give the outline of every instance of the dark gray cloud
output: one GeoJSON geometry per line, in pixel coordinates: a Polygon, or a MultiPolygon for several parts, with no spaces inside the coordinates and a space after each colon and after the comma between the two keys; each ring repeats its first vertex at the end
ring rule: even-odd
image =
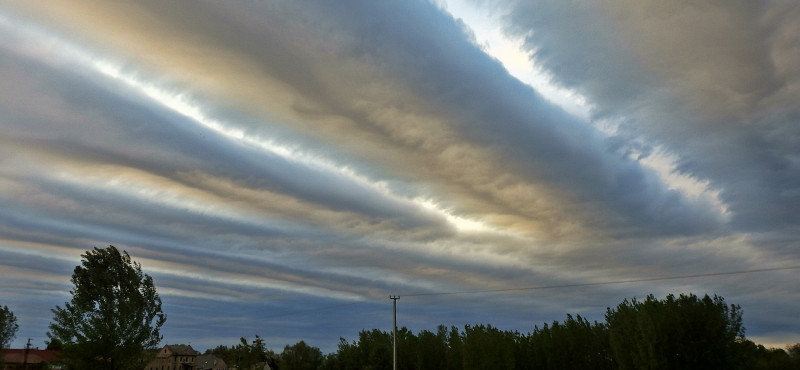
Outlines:
{"type": "MultiPolygon", "coordinates": [[[[429,170],[434,178],[439,173],[448,177],[434,181],[445,183],[458,193],[466,193],[504,208],[497,211],[527,217],[536,216],[537,210],[524,207],[529,199],[508,199],[518,194],[505,194],[502,188],[492,192],[481,188],[489,178],[495,179],[509,174],[524,183],[541,182],[547,187],[567,188],[578,194],[577,199],[561,198],[557,200],[575,208],[574,218],[587,217],[598,227],[626,229],[641,228],[641,232],[693,232],[699,229],[713,228],[716,221],[713,216],[685,201],[678,193],[668,190],[649,172],[611,150],[594,128],[545,103],[537,94],[508,75],[497,62],[474,47],[457,23],[442,12],[430,12],[430,4],[413,2],[409,4],[359,4],[366,18],[337,5],[322,3],[323,10],[309,13],[325,16],[303,30],[326,44],[334,45],[348,55],[356,55],[358,60],[377,65],[382,73],[391,77],[424,101],[437,107],[437,113],[453,125],[453,134],[467,140],[478,150],[488,148],[497,161],[506,164],[501,168],[487,170],[487,174],[454,172],[466,163],[452,163],[444,157],[451,143],[425,151],[432,158],[439,158],[429,170]],[[358,36],[341,41],[341,33],[358,36]],[[335,33],[327,32],[332,28],[343,31],[335,33]],[[590,207],[581,199],[591,199],[590,207]],[[445,164],[450,171],[440,171],[445,164]],[[581,212],[596,216],[579,216],[581,212]]],[[[381,123],[363,119],[369,114],[358,108],[346,109],[354,103],[345,100],[326,110],[325,114],[347,116],[367,129],[381,123]]],[[[461,162],[471,161],[466,155],[461,162]]]]}
{"type": "Polygon", "coordinates": [[[587,96],[595,106],[595,114],[601,118],[624,119],[624,129],[644,136],[656,143],[664,143],[679,157],[678,169],[691,176],[710,181],[711,187],[718,190],[732,217],[732,226],[744,230],[766,230],[797,225],[797,184],[789,179],[798,177],[796,162],[798,105],[788,97],[796,95],[798,75],[790,60],[797,61],[797,54],[786,49],[787,45],[796,45],[797,36],[789,36],[798,26],[792,14],[797,15],[798,6],[779,1],[756,4],[745,2],[711,2],[704,4],[661,4],[657,2],[614,3],[610,2],[586,3],[519,1],[508,10],[508,32],[526,37],[526,45],[536,60],[552,72],[556,81],[587,96]]]}

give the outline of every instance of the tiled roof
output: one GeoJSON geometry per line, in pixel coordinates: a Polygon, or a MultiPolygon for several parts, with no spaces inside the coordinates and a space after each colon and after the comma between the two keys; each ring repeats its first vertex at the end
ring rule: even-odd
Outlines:
{"type": "Polygon", "coordinates": [[[198,357],[196,361],[197,369],[204,370],[208,369],[212,369],[227,368],[227,366],[224,361],[220,358],[214,355],[203,355],[198,357]]]}
{"type": "MultiPolygon", "coordinates": [[[[51,362],[57,359],[61,351],[47,350],[28,349],[27,364],[35,364],[43,362],[51,362]]],[[[2,352],[5,364],[23,364],[25,361],[25,349],[3,349],[2,352]]]]}
{"type": "Polygon", "coordinates": [[[169,348],[172,353],[176,355],[182,355],[186,356],[187,355],[196,356],[200,354],[200,353],[194,350],[190,345],[178,344],[172,345],[166,345],[165,348],[169,348]]]}

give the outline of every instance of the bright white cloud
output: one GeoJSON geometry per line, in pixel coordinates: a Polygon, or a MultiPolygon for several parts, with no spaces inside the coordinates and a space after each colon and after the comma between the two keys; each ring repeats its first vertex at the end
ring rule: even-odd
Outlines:
{"type": "Polygon", "coordinates": [[[524,50],[522,38],[509,36],[503,30],[499,14],[494,13],[469,0],[445,0],[442,7],[456,18],[462,20],[473,31],[476,38],[477,45],[488,54],[500,61],[511,75],[535,89],[548,100],[570,113],[586,120],[590,120],[591,107],[585,98],[576,92],[564,88],[554,83],[549,72],[536,63],[530,52],[524,50]]]}
{"type": "MultiPolygon", "coordinates": [[[[575,91],[558,85],[553,81],[552,74],[536,62],[532,52],[525,48],[524,37],[509,35],[504,31],[501,18],[504,14],[498,14],[496,10],[490,10],[470,0],[448,0],[443,3],[443,8],[457,18],[462,20],[475,34],[477,44],[488,54],[498,59],[512,75],[533,88],[550,101],[570,113],[586,121],[591,121],[601,132],[610,137],[618,134],[619,125],[611,123],[609,119],[591,120],[593,107],[586,97],[575,91]]],[[[669,188],[713,204],[718,210],[721,216],[725,216],[728,212],[720,197],[720,190],[711,190],[709,180],[699,180],[689,175],[680,173],[676,165],[679,159],[675,153],[669,153],[663,146],[659,146],[646,156],[632,154],[630,158],[655,171],[659,177],[669,188]]],[[[648,145],[642,136],[634,140],[643,145],[648,145]]]]}

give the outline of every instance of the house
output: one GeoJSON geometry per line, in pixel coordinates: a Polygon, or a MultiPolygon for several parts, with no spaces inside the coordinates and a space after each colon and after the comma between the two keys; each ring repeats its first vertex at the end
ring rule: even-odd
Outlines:
{"type": "Polygon", "coordinates": [[[144,370],[197,370],[197,362],[196,360],[200,353],[196,351],[189,345],[177,344],[175,345],[166,345],[157,353],[154,359],[147,364],[144,370]]]}
{"type": "Polygon", "coordinates": [[[214,355],[205,355],[197,357],[196,362],[197,365],[196,370],[228,370],[228,367],[224,360],[214,355]]]}
{"type": "Polygon", "coordinates": [[[50,350],[28,349],[0,349],[3,357],[4,370],[12,370],[25,369],[34,370],[38,369],[49,370],[61,369],[62,367],[58,362],[60,351],[50,350]]]}

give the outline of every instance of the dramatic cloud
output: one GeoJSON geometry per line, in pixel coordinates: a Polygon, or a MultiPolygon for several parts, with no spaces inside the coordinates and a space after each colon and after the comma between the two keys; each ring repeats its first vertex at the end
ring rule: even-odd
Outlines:
{"type": "Polygon", "coordinates": [[[21,336],[43,340],[52,307],[68,299],[69,275],[85,249],[112,244],[127,250],[154,277],[167,309],[166,341],[212,347],[258,333],[275,349],[302,339],[331,352],[341,336],[353,338],[359,329],[387,327],[391,294],[401,294],[400,323],[414,330],[482,322],[522,331],[572,312],[599,319],[606,308],[628,297],[686,292],[717,294],[743,306],[749,335],[771,345],[800,341],[792,315],[800,307],[792,270],[698,277],[703,274],[796,266],[800,199],[800,98],[800,10],[787,2],[682,4],[535,1],[434,4],[424,1],[384,2],[133,2],[79,1],[63,7],[36,1],[0,2],[0,109],[3,113],[0,137],[0,293],[20,318],[21,336]],[[548,72],[553,88],[528,84],[506,72],[503,56],[477,38],[489,23],[531,55],[530,66],[548,72]],[[468,24],[456,11],[470,5],[484,11],[486,24],[468,24]],[[645,281],[683,275],[696,278],[645,281]],[[572,114],[581,106],[588,114],[572,114]]]}
{"type": "Polygon", "coordinates": [[[800,10],[794,2],[774,1],[761,3],[739,2],[708,2],[693,4],[664,4],[648,1],[575,3],[573,2],[515,2],[507,12],[508,32],[526,38],[525,44],[536,60],[550,70],[558,82],[585,95],[595,103],[597,117],[620,121],[624,130],[644,136],[651,142],[665,145],[677,155],[679,172],[708,181],[710,187],[718,190],[732,217],[732,226],[738,229],[758,231],[797,226],[799,220],[796,210],[800,204],[796,178],[798,167],[798,107],[797,96],[800,74],[797,65],[800,60],[800,24],[797,20],[800,10]]]}

